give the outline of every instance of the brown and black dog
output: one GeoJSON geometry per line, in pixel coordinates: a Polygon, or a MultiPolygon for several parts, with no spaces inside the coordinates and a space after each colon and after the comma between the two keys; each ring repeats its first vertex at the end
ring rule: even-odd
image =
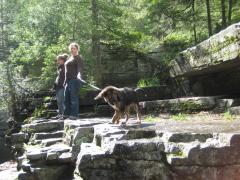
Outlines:
{"type": "Polygon", "coordinates": [[[125,87],[126,88],[119,88],[112,86],[106,86],[95,98],[95,100],[102,98],[115,110],[115,113],[113,117],[112,118],[112,123],[117,123],[118,125],[121,118],[121,116],[125,114],[126,116],[126,124],[130,116],[130,111],[131,107],[133,107],[137,114],[137,121],[140,125],[141,123],[141,118],[139,105],[138,90],[139,89],[133,89],[125,87]]]}

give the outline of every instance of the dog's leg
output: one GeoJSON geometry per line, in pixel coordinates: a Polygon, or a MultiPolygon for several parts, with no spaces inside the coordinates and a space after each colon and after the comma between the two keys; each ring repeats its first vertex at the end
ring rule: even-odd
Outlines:
{"type": "Polygon", "coordinates": [[[111,122],[114,124],[117,118],[118,114],[118,112],[116,110],[112,118],[111,122]]]}
{"type": "Polygon", "coordinates": [[[118,115],[116,119],[116,124],[119,124],[121,117],[121,112],[119,110],[118,115]]]}
{"type": "Polygon", "coordinates": [[[130,107],[127,107],[125,113],[126,116],[125,123],[127,123],[129,119],[130,115],[130,107]]]}
{"type": "Polygon", "coordinates": [[[115,112],[112,118],[112,122],[113,124],[117,123],[118,124],[121,117],[121,113],[119,111],[115,111],[115,112]]]}
{"type": "Polygon", "coordinates": [[[137,123],[140,124],[141,124],[141,115],[140,111],[139,104],[137,104],[135,105],[135,109],[137,116],[137,123]]]}

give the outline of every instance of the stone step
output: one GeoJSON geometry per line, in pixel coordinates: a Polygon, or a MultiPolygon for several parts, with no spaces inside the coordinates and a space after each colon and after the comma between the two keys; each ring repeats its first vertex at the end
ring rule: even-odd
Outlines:
{"type": "Polygon", "coordinates": [[[102,149],[94,144],[84,143],[81,146],[81,151],[78,157],[75,173],[80,174],[83,179],[98,179],[96,180],[105,179],[145,179],[143,177],[151,177],[155,174],[156,179],[164,179],[163,176],[159,176],[164,172],[165,175],[168,172],[164,171],[164,164],[160,162],[165,158],[161,153],[164,149],[163,144],[159,138],[155,138],[150,140],[148,139],[122,140],[117,142],[112,150],[107,152],[102,149]]]}
{"type": "Polygon", "coordinates": [[[221,107],[226,109],[227,108],[238,106],[240,105],[240,100],[239,98],[229,99],[231,98],[226,99],[226,98],[224,99],[217,99],[216,104],[217,102],[217,107],[221,107]]]}
{"type": "Polygon", "coordinates": [[[40,144],[42,146],[51,146],[52,145],[63,141],[63,138],[50,138],[50,139],[36,140],[31,143],[34,144],[40,144]]]}
{"type": "Polygon", "coordinates": [[[240,113],[240,106],[235,106],[237,107],[231,107],[227,110],[231,111],[229,112],[236,115],[239,115],[240,113]]]}
{"type": "Polygon", "coordinates": [[[175,166],[218,166],[235,165],[240,163],[240,154],[238,153],[240,149],[239,147],[240,143],[240,134],[222,133],[214,135],[213,138],[209,138],[206,142],[198,142],[198,141],[187,143],[174,143],[170,144],[165,142],[165,152],[168,153],[167,158],[168,163],[175,166]],[[168,145],[173,145],[170,149],[168,145]]]}
{"type": "Polygon", "coordinates": [[[120,127],[118,126],[120,125],[106,124],[102,124],[94,126],[94,139],[93,143],[97,146],[98,146],[104,149],[110,149],[114,143],[115,142],[121,139],[127,132],[127,130],[120,127]]]}
{"type": "MultiPolygon", "coordinates": [[[[184,143],[197,141],[202,142],[206,142],[208,138],[213,138],[213,134],[211,133],[181,133],[175,132],[177,133],[171,132],[166,132],[164,133],[163,133],[162,137],[161,137],[163,141],[168,142],[173,142],[178,143],[182,142],[184,143]]],[[[157,134],[159,134],[158,131],[157,134]]]]}
{"type": "MultiPolygon", "coordinates": [[[[222,98],[222,96],[211,96],[207,97],[198,97],[182,98],[162,100],[146,101],[140,102],[140,105],[143,107],[142,112],[144,114],[159,112],[174,112],[172,113],[181,112],[196,112],[206,110],[214,110],[218,109],[220,113],[221,112],[225,111],[226,109],[240,105],[240,99],[238,98],[222,98]]],[[[113,108],[106,104],[104,105],[98,105],[95,110],[96,114],[99,116],[112,117],[114,113],[114,112],[113,108]]],[[[136,112],[132,112],[133,115],[136,112]]]]}
{"type": "Polygon", "coordinates": [[[150,139],[158,136],[154,127],[152,130],[150,127],[154,124],[146,123],[142,123],[141,128],[139,128],[140,126],[135,122],[131,119],[129,121],[133,122],[123,126],[108,124],[103,124],[94,126],[94,139],[93,143],[94,143],[104,149],[111,149],[113,145],[117,142],[121,140],[143,139],[150,139]],[[149,128],[145,128],[146,127],[147,127],[149,128]]]}
{"type": "Polygon", "coordinates": [[[62,163],[73,163],[74,161],[73,156],[72,158],[72,153],[70,152],[64,152],[66,153],[62,153],[58,158],[58,161],[62,163]]]}
{"type": "Polygon", "coordinates": [[[65,132],[64,139],[64,143],[70,146],[72,146],[72,153],[73,159],[76,159],[78,154],[80,151],[80,145],[83,143],[89,143],[93,141],[94,133],[94,126],[97,125],[104,123],[105,123],[110,120],[109,119],[103,118],[84,118],[86,119],[74,120],[65,120],[64,127],[64,134],[65,132]]]}
{"type": "Polygon", "coordinates": [[[48,132],[42,133],[35,133],[33,136],[32,140],[40,140],[54,138],[62,138],[64,134],[64,131],[55,131],[57,132],[47,133],[48,132]]]}
{"type": "Polygon", "coordinates": [[[35,133],[46,132],[50,132],[54,131],[63,130],[64,122],[65,121],[59,120],[49,120],[47,121],[43,119],[43,120],[44,121],[30,124],[27,124],[22,126],[22,131],[24,132],[35,133]]]}
{"type": "Polygon", "coordinates": [[[30,138],[28,133],[21,132],[19,133],[15,133],[13,134],[9,137],[6,138],[9,139],[12,144],[23,143],[24,143],[28,142],[29,138],[30,138]]]}
{"type": "Polygon", "coordinates": [[[149,101],[144,102],[140,102],[140,104],[143,108],[143,113],[147,114],[148,113],[170,112],[176,113],[177,112],[196,112],[206,110],[212,110],[216,105],[216,97],[189,97],[187,98],[181,98],[165,100],[149,101]]]}
{"type": "Polygon", "coordinates": [[[113,116],[114,112],[113,108],[106,104],[107,105],[100,105],[96,106],[95,111],[95,113],[99,116],[105,117],[109,117],[113,116]]]}
{"type": "Polygon", "coordinates": [[[42,117],[50,118],[58,115],[58,113],[56,109],[51,110],[50,109],[44,110],[42,114],[44,115],[42,117]]]}
{"type": "MultiPolygon", "coordinates": [[[[210,97],[195,97],[181,98],[162,100],[146,101],[140,102],[141,110],[142,114],[154,113],[165,112],[170,112],[174,113],[181,112],[197,112],[205,110],[211,110],[219,106],[226,108],[230,106],[235,106],[233,105],[240,103],[239,99],[221,99],[219,100],[217,96],[214,96],[210,97]]],[[[95,111],[98,116],[102,116],[109,117],[113,116],[114,112],[113,108],[108,105],[98,105],[95,109],[95,111]]],[[[137,113],[133,112],[131,114],[135,115],[137,113]]]]}
{"type": "Polygon", "coordinates": [[[44,161],[51,160],[58,160],[58,158],[61,154],[66,152],[70,152],[71,148],[68,146],[64,144],[60,143],[46,147],[32,146],[27,147],[26,152],[26,156],[29,161],[35,161],[40,160],[44,161]]]}
{"type": "Polygon", "coordinates": [[[28,171],[27,172],[21,171],[18,176],[18,180],[35,180],[40,179],[49,180],[53,180],[66,179],[70,177],[73,171],[72,167],[66,164],[61,164],[63,165],[40,165],[36,167],[31,165],[28,167],[28,171]]]}

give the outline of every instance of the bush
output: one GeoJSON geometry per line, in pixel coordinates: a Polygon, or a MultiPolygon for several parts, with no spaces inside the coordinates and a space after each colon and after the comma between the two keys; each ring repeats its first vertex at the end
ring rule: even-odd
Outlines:
{"type": "Polygon", "coordinates": [[[137,87],[140,88],[144,87],[159,86],[160,85],[159,80],[158,78],[148,78],[144,79],[140,79],[137,84],[137,87]]]}

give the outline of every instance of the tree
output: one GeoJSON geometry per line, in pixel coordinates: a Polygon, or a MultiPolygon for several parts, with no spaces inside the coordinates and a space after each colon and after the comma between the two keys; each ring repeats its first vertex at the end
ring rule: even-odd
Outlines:
{"type": "Polygon", "coordinates": [[[227,25],[225,11],[225,0],[221,0],[221,8],[222,22],[222,28],[225,28],[227,25]]]}
{"type": "Polygon", "coordinates": [[[209,0],[206,0],[206,4],[207,14],[208,28],[208,30],[209,38],[212,34],[212,29],[211,16],[210,5],[209,0]]]}
{"type": "Polygon", "coordinates": [[[10,1],[2,0],[0,1],[1,11],[0,9],[1,26],[1,30],[0,28],[1,34],[0,39],[1,43],[0,46],[1,56],[1,60],[3,64],[3,69],[5,69],[6,84],[7,84],[5,91],[7,92],[9,99],[6,103],[8,104],[8,110],[11,116],[16,122],[18,118],[17,103],[16,91],[13,79],[12,68],[12,66],[9,58],[11,45],[9,38],[12,32],[11,33],[12,25],[11,15],[11,10],[13,7],[14,1],[10,1]]]}
{"type": "Polygon", "coordinates": [[[101,57],[100,39],[99,22],[99,13],[98,0],[92,0],[92,8],[91,6],[92,12],[92,20],[93,24],[92,29],[92,53],[94,57],[95,61],[95,79],[98,85],[101,86],[102,82],[102,74],[101,57]]]}
{"type": "Polygon", "coordinates": [[[229,0],[228,3],[228,25],[232,24],[231,23],[232,11],[232,0],[229,0]]]}
{"type": "Polygon", "coordinates": [[[196,46],[197,43],[197,36],[196,29],[195,14],[195,0],[192,0],[192,12],[193,26],[194,38],[194,42],[196,46]]]}

